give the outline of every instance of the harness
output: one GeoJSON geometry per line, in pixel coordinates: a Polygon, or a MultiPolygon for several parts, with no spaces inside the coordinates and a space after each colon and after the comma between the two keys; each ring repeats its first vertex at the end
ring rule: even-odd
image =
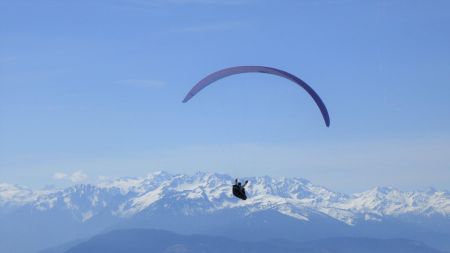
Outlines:
{"type": "Polygon", "coordinates": [[[240,187],[237,185],[233,185],[233,189],[232,191],[234,196],[243,200],[246,200],[247,198],[245,191],[245,189],[241,187],[240,187]]]}

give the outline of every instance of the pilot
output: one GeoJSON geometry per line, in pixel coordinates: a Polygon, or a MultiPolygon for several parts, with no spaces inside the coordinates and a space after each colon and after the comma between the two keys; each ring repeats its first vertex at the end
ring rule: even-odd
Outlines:
{"type": "Polygon", "coordinates": [[[235,183],[232,188],[233,195],[243,200],[246,200],[247,198],[245,191],[245,187],[248,183],[248,181],[247,179],[243,185],[237,180],[239,179],[235,179],[235,183]]]}

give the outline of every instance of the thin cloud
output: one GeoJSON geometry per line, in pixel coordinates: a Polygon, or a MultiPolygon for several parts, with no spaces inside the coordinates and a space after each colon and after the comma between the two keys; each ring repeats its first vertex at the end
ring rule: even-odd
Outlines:
{"type": "Polygon", "coordinates": [[[172,29],[173,32],[186,33],[195,33],[208,32],[225,31],[230,30],[243,29],[248,27],[251,25],[247,22],[242,21],[240,22],[225,22],[221,23],[207,24],[193,25],[180,28],[172,29]]]}
{"type": "MultiPolygon", "coordinates": [[[[129,0],[127,1],[104,1],[96,3],[100,4],[106,7],[117,8],[121,10],[125,9],[143,11],[155,13],[160,13],[161,10],[168,7],[169,8],[180,6],[182,7],[187,5],[192,6],[229,6],[244,5],[258,2],[255,0],[129,0]]],[[[261,0],[259,1],[265,1],[261,0]]]]}
{"type": "Polygon", "coordinates": [[[67,178],[67,174],[60,172],[56,172],[55,174],[54,172],[53,179],[58,180],[62,180],[67,178]]]}
{"type": "Polygon", "coordinates": [[[80,170],[76,171],[71,174],[70,175],[62,172],[58,172],[54,173],[53,178],[55,180],[59,181],[63,180],[70,181],[73,183],[79,183],[86,180],[88,178],[87,174],[80,170]]]}
{"type": "Polygon", "coordinates": [[[160,80],[146,79],[127,79],[125,80],[119,80],[115,82],[122,85],[137,87],[148,88],[159,88],[164,86],[165,84],[164,82],[160,80]]]}
{"type": "Polygon", "coordinates": [[[201,4],[214,5],[218,4],[223,5],[227,5],[246,4],[252,2],[254,2],[254,0],[133,0],[132,2],[136,4],[147,5],[152,5],[159,4],[157,5],[166,4],[201,4]]]}
{"type": "Polygon", "coordinates": [[[70,180],[74,183],[78,183],[84,181],[88,178],[87,174],[80,170],[75,172],[70,176],[70,180]]]}
{"type": "Polygon", "coordinates": [[[99,175],[98,177],[98,181],[102,182],[111,180],[112,179],[108,176],[99,175]]]}
{"type": "Polygon", "coordinates": [[[243,4],[251,2],[253,0],[167,0],[165,1],[170,3],[187,4],[228,4],[226,5],[235,4],[243,4]]]}

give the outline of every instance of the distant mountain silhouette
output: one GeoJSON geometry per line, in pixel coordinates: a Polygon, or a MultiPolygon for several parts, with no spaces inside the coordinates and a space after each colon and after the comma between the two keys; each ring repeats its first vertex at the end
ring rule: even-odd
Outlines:
{"type": "Polygon", "coordinates": [[[222,237],[215,237],[199,235],[182,235],[170,232],[159,230],[133,229],[129,230],[118,230],[96,236],[89,240],[73,247],[64,253],[162,253],[261,253],[296,253],[300,252],[317,253],[440,253],[440,252],[421,243],[409,240],[399,239],[344,238],[334,238],[318,240],[302,243],[296,243],[284,241],[245,242],[233,240],[222,237]]]}

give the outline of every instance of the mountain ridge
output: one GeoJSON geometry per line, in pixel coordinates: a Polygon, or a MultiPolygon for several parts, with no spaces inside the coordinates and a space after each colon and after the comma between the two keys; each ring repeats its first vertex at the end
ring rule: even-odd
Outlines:
{"type": "Polygon", "coordinates": [[[395,188],[383,187],[374,188],[364,192],[348,195],[334,191],[301,178],[273,178],[268,176],[244,178],[250,181],[247,188],[248,200],[242,201],[232,196],[231,188],[234,178],[225,174],[199,172],[193,175],[177,174],[173,175],[166,172],[157,172],[138,178],[121,178],[97,184],[79,184],[61,189],[31,190],[25,187],[0,184],[0,252],[9,252],[16,246],[33,248],[35,250],[45,248],[78,238],[85,238],[109,229],[126,228],[157,228],[185,234],[204,233],[220,236],[228,234],[237,227],[241,228],[236,237],[241,233],[250,235],[250,239],[255,240],[275,238],[294,240],[311,240],[319,238],[341,236],[362,236],[382,238],[402,237],[426,242],[441,249],[450,250],[450,194],[446,191],[441,191],[430,189],[423,191],[401,191],[395,188]],[[20,240],[27,237],[30,245],[21,245],[20,240]]]}
{"type": "Polygon", "coordinates": [[[106,209],[113,215],[121,217],[130,217],[144,210],[165,197],[171,197],[182,198],[186,200],[195,200],[202,203],[202,208],[211,211],[227,208],[246,207],[254,211],[263,210],[276,207],[280,213],[299,219],[308,220],[301,209],[310,209],[327,215],[352,226],[362,217],[366,220],[377,220],[384,216],[396,216],[404,214],[411,214],[428,216],[439,215],[450,217],[450,193],[446,191],[429,190],[423,191],[403,191],[390,187],[376,187],[364,192],[348,195],[330,190],[324,187],[316,185],[305,179],[299,178],[273,178],[268,176],[245,178],[251,182],[247,188],[250,201],[240,202],[233,198],[229,189],[233,180],[230,176],[224,174],[199,172],[192,176],[181,174],[172,175],[166,172],[160,171],[141,178],[121,178],[97,184],[79,184],[59,190],[32,190],[21,186],[9,185],[4,183],[0,184],[0,207],[18,207],[29,206],[41,211],[62,207],[75,213],[79,220],[85,222],[106,209]]]}
{"type": "Polygon", "coordinates": [[[325,252],[340,252],[351,253],[355,252],[376,253],[400,252],[417,253],[442,253],[420,242],[402,239],[347,238],[329,238],[301,243],[273,240],[269,241],[253,242],[238,241],[222,237],[216,237],[201,235],[182,235],[171,232],[161,230],[139,229],[131,229],[129,230],[117,230],[95,236],[83,242],[62,251],[53,253],[82,253],[89,252],[93,253],[108,252],[122,253],[123,252],[133,252],[137,253],[142,252],[182,252],[186,253],[193,252],[253,252],[264,253],[283,252],[287,253],[302,252],[318,253],[325,252]]]}

